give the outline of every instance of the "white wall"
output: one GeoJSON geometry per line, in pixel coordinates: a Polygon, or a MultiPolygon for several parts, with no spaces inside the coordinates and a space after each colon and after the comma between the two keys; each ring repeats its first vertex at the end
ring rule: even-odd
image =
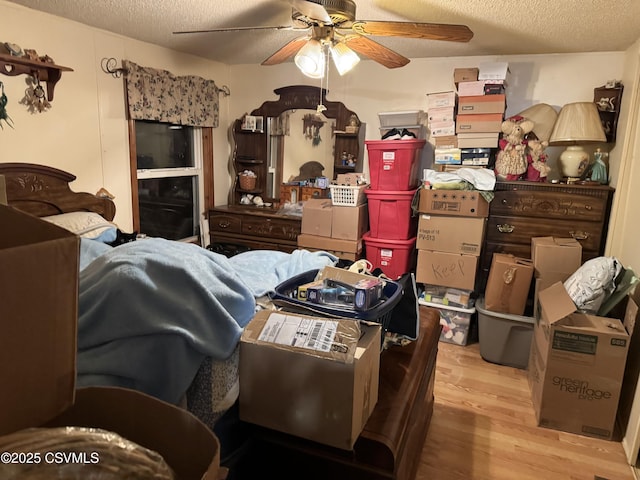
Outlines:
{"type": "MultiPolygon", "coordinates": [[[[73,190],[94,192],[103,186],[116,195],[117,222],[124,229],[131,229],[131,212],[128,139],[124,101],[123,81],[101,72],[100,63],[105,56],[131,60],[141,65],[165,69],[177,75],[192,74],[215,80],[218,85],[229,85],[232,96],[220,99],[220,127],[214,130],[215,182],[216,204],[226,204],[231,180],[229,173],[229,127],[235,118],[260,106],[264,101],[277,99],[272,90],[283,86],[301,84],[320,86],[320,82],[304,77],[292,63],[274,66],[242,65],[230,67],[102,31],[0,0],[0,16],[3,26],[3,39],[51,56],[59,64],[73,68],[73,72],[64,73],[56,88],[52,110],[41,114],[29,114],[19,102],[26,87],[25,76],[10,77],[0,76],[9,99],[8,110],[16,125],[15,129],[6,128],[0,132],[0,162],[34,162],[56,167],[74,173],[79,179],[72,184],[73,190]]],[[[512,115],[535,103],[544,102],[558,109],[567,102],[593,100],[593,89],[612,79],[623,79],[625,83],[634,81],[637,48],[632,52],[544,55],[415,59],[401,69],[389,70],[371,61],[363,60],[354,71],[341,77],[332,69],[327,87],[329,100],[342,102],[367,124],[366,139],[379,139],[377,112],[426,108],[426,93],[452,89],[453,68],[477,66],[481,61],[509,61],[511,74],[507,91],[507,115],[512,115]]],[[[610,159],[614,187],[618,181],[628,108],[623,108],[618,135],[618,142],[611,152],[610,159]]],[[[623,105],[631,100],[631,88],[624,88],[623,105]]],[[[559,153],[558,148],[549,148],[552,164],[559,153]]],[[[619,240],[619,247],[630,251],[629,241],[619,240]]]]}
{"type": "MultiPolygon", "coordinates": [[[[130,39],[0,0],[0,18],[2,22],[2,41],[9,41],[22,47],[35,49],[39,55],[49,54],[58,64],[74,69],[73,73],[65,71],[56,86],[51,109],[45,113],[31,114],[19,103],[27,86],[24,75],[12,77],[0,75],[9,101],[7,110],[15,125],[15,130],[7,127],[0,131],[0,161],[40,163],[73,173],[78,179],[71,185],[73,190],[95,192],[103,186],[116,196],[116,221],[121,228],[131,231],[132,225],[132,213],[130,187],[128,134],[125,110],[123,80],[114,78],[101,70],[101,60],[106,57],[131,60],[140,65],[168,70],[177,75],[197,75],[213,80],[220,86],[230,83],[228,66],[130,39]]],[[[227,129],[229,122],[227,105],[228,98],[220,97],[220,128],[214,130],[214,146],[216,181],[216,202],[225,204],[229,183],[227,168],[229,152],[227,129]]]]}

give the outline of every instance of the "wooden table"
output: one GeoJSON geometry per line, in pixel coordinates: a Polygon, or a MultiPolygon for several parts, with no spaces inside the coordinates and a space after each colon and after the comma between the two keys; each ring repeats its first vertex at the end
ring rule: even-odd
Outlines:
{"type": "Polygon", "coordinates": [[[252,444],[247,454],[230,474],[229,479],[326,479],[373,480],[380,479],[409,480],[415,477],[422,449],[432,416],[434,400],[433,392],[437,351],[440,332],[439,315],[437,311],[421,306],[420,334],[418,340],[405,347],[394,346],[382,353],[378,402],[352,452],[340,450],[267,429],[256,427],[252,444]]]}

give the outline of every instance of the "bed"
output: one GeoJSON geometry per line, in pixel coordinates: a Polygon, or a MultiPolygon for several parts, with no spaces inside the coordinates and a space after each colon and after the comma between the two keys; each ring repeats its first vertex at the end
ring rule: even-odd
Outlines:
{"type": "Polygon", "coordinates": [[[0,163],[0,175],[4,175],[9,205],[73,231],[81,236],[78,329],[77,386],[107,385],[131,388],[187,408],[217,433],[221,441],[223,459],[225,454],[225,437],[238,434],[221,430],[221,423],[233,429],[234,421],[227,421],[238,394],[238,341],[243,328],[262,305],[261,299],[280,282],[300,272],[336,263],[337,258],[323,252],[297,251],[291,254],[267,251],[248,252],[228,258],[193,244],[152,238],[111,246],[104,239],[118,227],[114,224],[115,206],[111,200],[88,193],[74,192],[69,185],[77,177],[67,172],[42,165],[23,163],[0,163]],[[67,224],[68,215],[75,216],[72,225],[67,224]],[[82,226],[78,219],[92,218],[82,226]]]}

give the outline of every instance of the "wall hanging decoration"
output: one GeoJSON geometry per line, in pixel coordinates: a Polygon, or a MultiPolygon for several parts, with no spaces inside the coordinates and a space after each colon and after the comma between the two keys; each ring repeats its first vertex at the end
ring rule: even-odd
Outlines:
{"type": "Polygon", "coordinates": [[[47,100],[45,91],[41,84],[36,72],[33,77],[29,77],[27,80],[28,87],[25,92],[25,96],[20,101],[20,103],[27,106],[29,112],[33,114],[36,113],[41,113],[51,108],[51,103],[47,100]]]}
{"type": "Polygon", "coordinates": [[[0,128],[4,129],[2,122],[3,121],[13,129],[13,121],[9,116],[6,110],[6,106],[8,102],[8,99],[5,93],[4,88],[4,84],[0,81],[0,128]]]}

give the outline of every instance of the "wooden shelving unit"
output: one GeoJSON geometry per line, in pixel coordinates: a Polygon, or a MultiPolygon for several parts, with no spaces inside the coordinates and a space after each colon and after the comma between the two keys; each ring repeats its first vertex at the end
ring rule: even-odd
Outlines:
{"type": "Polygon", "coordinates": [[[30,60],[26,58],[13,56],[4,54],[0,54],[0,73],[10,76],[15,76],[24,74],[36,77],[42,82],[46,82],[47,98],[51,102],[53,99],[55,86],[64,71],[73,71],[73,69],[51,63],[30,60]]]}

